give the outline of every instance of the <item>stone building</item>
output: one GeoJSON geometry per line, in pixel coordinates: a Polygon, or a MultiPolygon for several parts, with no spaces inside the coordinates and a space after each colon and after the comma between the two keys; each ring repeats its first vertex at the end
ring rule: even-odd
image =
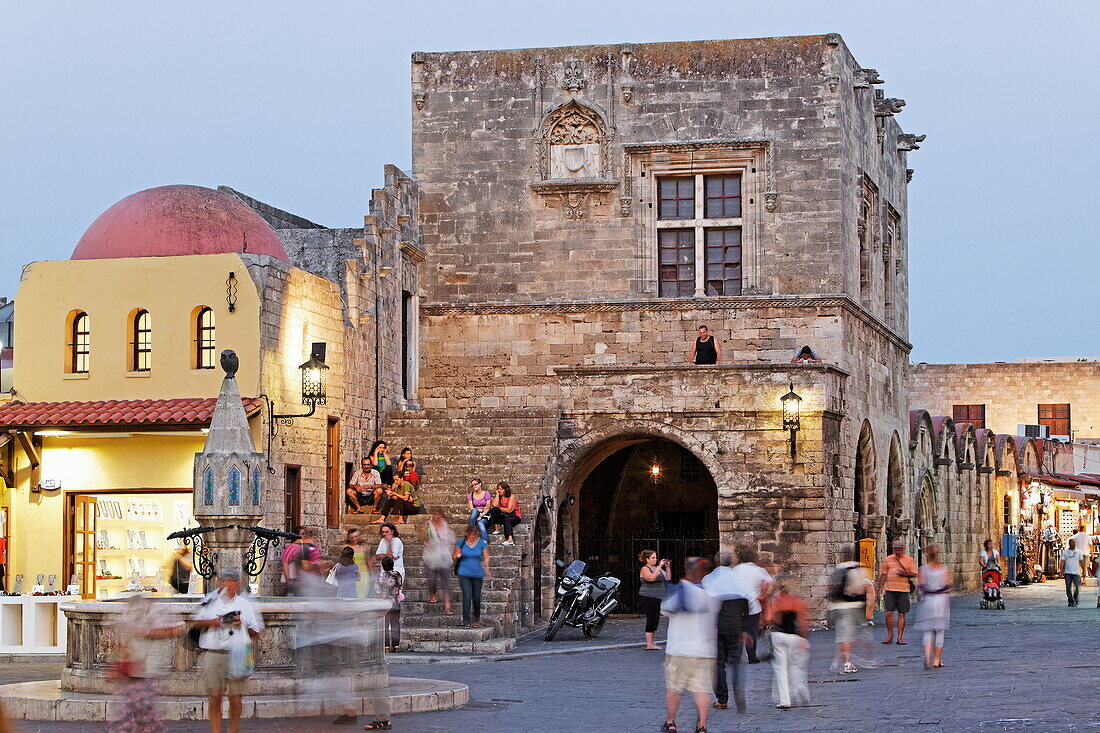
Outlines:
{"type": "Polygon", "coordinates": [[[955,364],[915,364],[910,366],[910,403],[941,415],[950,415],[957,421],[966,421],[978,428],[988,428],[997,432],[1014,435],[1019,425],[1044,425],[1050,436],[1060,436],[1063,440],[1100,441],[1100,359],[1065,360],[1027,360],[1013,363],[955,364]]]}
{"type": "Polygon", "coordinates": [[[911,501],[894,527],[887,527],[886,496],[907,493],[908,394],[907,157],[923,138],[903,132],[895,118],[905,101],[884,95],[878,72],[858,64],[838,34],[788,38],[413,54],[413,172],[419,187],[425,262],[421,285],[419,410],[389,414],[384,428],[398,442],[416,445],[430,473],[430,487],[458,517],[469,476],[509,481],[521,496],[531,532],[515,559],[522,571],[500,597],[507,627],[545,617],[553,586],[552,558],[582,559],[627,579],[629,599],[637,551],[653,545],[672,558],[738,545],[756,546],[765,562],[792,572],[821,609],[825,568],[843,542],[902,533],[911,501]],[[700,324],[707,325],[723,347],[722,364],[702,367],[684,363],[700,324]],[[797,445],[783,425],[780,397],[792,389],[802,398],[797,445]]]}
{"type": "MultiPolygon", "coordinates": [[[[38,574],[57,577],[62,588],[75,572],[83,596],[110,597],[134,580],[140,587],[154,586],[169,551],[164,536],[193,522],[191,467],[222,380],[216,363],[219,350],[234,349],[240,358],[239,378],[256,445],[265,452],[266,470],[239,476],[239,500],[262,506],[262,526],[288,529],[300,523],[317,528],[334,544],[343,518],[343,488],[366,443],[377,433],[381,412],[410,406],[416,359],[399,345],[415,339],[416,267],[421,258],[414,234],[416,187],[396,169],[387,169],[385,187],[376,191],[363,229],[329,230],[231,191],[170,185],[139,192],[115,204],[89,227],[68,261],[30,263],[24,270],[17,301],[20,310],[10,402],[0,405],[0,530],[8,541],[8,582],[23,574],[27,591],[38,574]],[[327,364],[327,395],[313,410],[304,406],[302,364],[313,355],[327,364]]],[[[271,563],[262,583],[269,592],[278,585],[278,563],[271,563]]]]}

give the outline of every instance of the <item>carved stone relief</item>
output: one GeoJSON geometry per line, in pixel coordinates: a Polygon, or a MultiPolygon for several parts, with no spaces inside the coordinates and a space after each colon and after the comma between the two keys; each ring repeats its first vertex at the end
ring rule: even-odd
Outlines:
{"type": "Polygon", "coordinates": [[[561,117],[550,130],[548,141],[550,153],[549,158],[549,177],[553,179],[588,178],[596,178],[600,176],[602,168],[601,134],[597,125],[591,117],[578,110],[574,110],[561,117]]]}
{"type": "Polygon", "coordinates": [[[584,89],[586,85],[586,81],[584,77],[584,62],[576,60],[564,61],[564,77],[562,85],[562,89],[567,92],[574,94],[584,89]]]}

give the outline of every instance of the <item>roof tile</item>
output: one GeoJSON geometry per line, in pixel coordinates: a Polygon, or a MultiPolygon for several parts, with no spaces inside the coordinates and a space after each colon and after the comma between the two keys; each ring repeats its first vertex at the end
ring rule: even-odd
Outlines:
{"type": "MultiPolygon", "coordinates": [[[[183,398],[182,399],[140,400],[76,401],[15,403],[0,404],[0,425],[13,426],[49,426],[167,424],[200,424],[209,422],[216,404],[216,398],[183,398]]],[[[244,407],[250,416],[259,410],[262,401],[258,398],[243,398],[244,407]]]]}

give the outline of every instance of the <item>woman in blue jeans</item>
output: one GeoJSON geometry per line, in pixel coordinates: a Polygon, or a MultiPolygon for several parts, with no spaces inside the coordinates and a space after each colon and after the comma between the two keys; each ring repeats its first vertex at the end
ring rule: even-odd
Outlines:
{"type": "Polygon", "coordinates": [[[456,574],[459,578],[462,594],[463,618],[463,628],[479,627],[481,619],[481,595],[484,578],[490,577],[488,544],[477,524],[471,524],[466,529],[465,536],[456,546],[452,557],[457,561],[456,574]]]}

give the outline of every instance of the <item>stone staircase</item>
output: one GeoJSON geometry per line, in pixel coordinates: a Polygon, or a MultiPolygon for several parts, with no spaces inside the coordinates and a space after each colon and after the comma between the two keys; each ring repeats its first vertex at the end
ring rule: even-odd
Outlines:
{"type": "Polygon", "coordinates": [[[499,480],[507,481],[519,499],[524,521],[515,531],[515,546],[502,546],[503,535],[490,537],[490,564],[492,577],[485,582],[482,599],[482,628],[461,629],[461,598],[457,578],[452,578],[452,616],[443,615],[442,604],[429,604],[419,535],[428,517],[412,517],[400,532],[405,545],[406,582],[402,618],[402,650],[427,652],[504,653],[512,648],[524,622],[521,575],[525,558],[531,554],[529,525],[536,517],[535,503],[555,447],[559,412],[547,409],[485,409],[456,413],[440,410],[391,412],[386,418],[383,436],[388,442],[393,456],[404,446],[412,446],[423,476],[420,494],[428,510],[441,510],[459,537],[468,520],[466,501],[470,479],[478,476],[491,491],[499,480]]]}

